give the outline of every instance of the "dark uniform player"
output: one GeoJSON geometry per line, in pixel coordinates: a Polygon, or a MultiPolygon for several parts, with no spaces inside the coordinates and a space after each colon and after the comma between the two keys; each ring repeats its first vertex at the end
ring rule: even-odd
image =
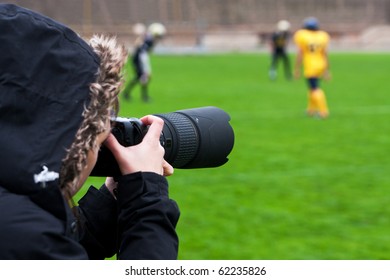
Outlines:
{"type": "Polygon", "coordinates": [[[272,52],[271,63],[269,74],[270,79],[274,80],[277,76],[277,67],[279,59],[282,59],[284,66],[284,73],[286,79],[291,79],[292,74],[291,73],[290,63],[289,58],[287,52],[287,47],[290,35],[289,31],[290,27],[290,23],[285,20],[280,20],[277,25],[277,30],[272,34],[271,41],[271,48],[272,52]]]}
{"type": "Polygon", "coordinates": [[[149,54],[157,42],[165,35],[166,31],[165,27],[161,24],[155,23],[150,25],[147,32],[144,36],[139,42],[136,46],[134,53],[129,57],[128,64],[131,64],[133,67],[135,75],[133,79],[127,82],[123,90],[124,99],[129,100],[131,97],[131,92],[135,85],[140,83],[141,87],[141,93],[143,102],[149,102],[148,85],[151,79],[151,66],[149,56],[149,54]]]}

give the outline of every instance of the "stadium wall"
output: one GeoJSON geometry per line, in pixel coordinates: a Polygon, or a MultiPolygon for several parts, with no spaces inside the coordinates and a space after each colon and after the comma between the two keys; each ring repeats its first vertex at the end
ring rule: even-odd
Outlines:
{"type": "Polygon", "coordinates": [[[68,25],[84,36],[88,37],[93,33],[105,32],[117,35],[124,42],[131,47],[135,39],[132,28],[135,23],[149,24],[156,21],[161,22],[167,26],[169,35],[164,42],[165,48],[190,48],[195,47],[214,50],[253,50],[266,48],[266,41],[268,34],[274,30],[276,22],[281,19],[286,19],[291,22],[293,31],[299,28],[304,18],[308,16],[316,16],[320,21],[322,27],[331,33],[333,40],[333,47],[365,49],[369,48],[390,49],[390,33],[389,29],[390,21],[390,0],[231,0],[78,0],[41,0],[37,1],[23,0],[6,1],[39,11],[68,25]]]}

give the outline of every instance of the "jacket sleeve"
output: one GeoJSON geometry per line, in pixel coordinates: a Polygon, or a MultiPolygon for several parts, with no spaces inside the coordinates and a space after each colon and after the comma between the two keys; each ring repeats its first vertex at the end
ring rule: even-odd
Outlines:
{"type": "Polygon", "coordinates": [[[120,177],[118,183],[118,192],[117,196],[118,204],[118,236],[119,246],[118,259],[177,259],[178,249],[178,239],[175,228],[180,214],[177,204],[168,197],[168,182],[164,177],[154,173],[144,172],[139,172],[120,177]]]}
{"type": "Polygon", "coordinates": [[[99,190],[91,186],[85,195],[80,199],[78,209],[81,232],[79,241],[88,253],[89,259],[102,259],[111,257],[116,253],[117,247],[117,223],[117,205],[116,201],[107,188],[103,185],[99,190]]]}

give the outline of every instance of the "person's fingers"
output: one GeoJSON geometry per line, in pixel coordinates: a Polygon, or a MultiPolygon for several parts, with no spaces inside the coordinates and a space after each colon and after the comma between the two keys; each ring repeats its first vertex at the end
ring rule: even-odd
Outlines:
{"type": "Polygon", "coordinates": [[[173,167],[163,159],[165,151],[160,142],[160,136],[164,123],[162,119],[155,116],[150,115],[140,118],[144,125],[149,126],[148,131],[140,144],[129,147],[123,147],[118,141],[113,134],[110,134],[105,141],[104,144],[111,152],[117,161],[122,174],[128,174],[140,171],[145,171],[154,172],[166,176],[172,175],[174,171],[173,167]]]}
{"type": "Polygon", "coordinates": [[[168,162],[164,160],[163,163],[163,175],[165,176],[169,176],[173,174],[174,173],[174,169],[168,162]]]}
{"type": "Polygon", "coordinates": [[[122,146],[111,132],[105,141],[104,140],[104,145],[110,150],[115,157],[120,153],[122,146]]]}
{"type": "Polygon", "coordinates": [[[115,182],[115,181],[113,177],[107,177],[105,181],[105,185],[106,187],[110,192],[113,196],[114,198],[116,197],[115,190],[117,188],[117,184],[119,183],[115,182]]]}
{"type": "Polygon", "coordinates": [[[151,140],[157,139],[159,140],[161,133],[162,130],[164,125],[164,121],[160,118],[156,116],[150,115],[140,118],[144,125],[149,125],[148,131],[144,138],[144,140],[150,141],[151,140]]]}

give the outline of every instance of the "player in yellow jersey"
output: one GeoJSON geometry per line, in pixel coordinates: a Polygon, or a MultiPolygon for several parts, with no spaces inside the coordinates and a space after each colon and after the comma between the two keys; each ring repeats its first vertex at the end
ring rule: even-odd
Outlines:
{"type": "Polygon", "coordinates": [[[323,90],[320,88],[319,83],[320,78],[329,79],[330,77],[328,55],[327,51],[330,38],[328,33],[319,29],[319,21],[315,18],[312,17],[305,19],[302,29],[298,30],[294,35],[294,41],[297,46],[298,50],[295,67],[295,77],[299,78],[303,67],[303,76],[307,79],[309,88],[307,114],[310,116],[315,116],[317,115],[322,118],[327,118],[329,114],[326,98],[323,90]]]}

